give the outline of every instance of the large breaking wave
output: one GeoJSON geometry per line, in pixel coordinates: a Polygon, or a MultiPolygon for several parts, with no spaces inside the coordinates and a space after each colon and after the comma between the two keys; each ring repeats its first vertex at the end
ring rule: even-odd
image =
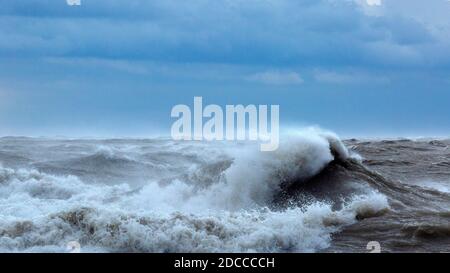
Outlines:
{"type": "MultiPolygon", "coordinates": [[[[34,145],[41,145],[37,153],[18,151],[14,156],[21,154],[20,164],[13,160],[7,160],[9,153],[3,156],[4,165],[0,167],[0,251],[57,251],[65,251],[68,241],[79,241],[83,251],[156,252],[313,252],[329,248],[333,234],[361,219],[386,213],[390,206],[385,194],[375,188],[358,185],[347,191],[344,185],[334,192],[333,187],[323,189],[318,193],[307,188],[335,162],[357,162],[334,133],[315,130],[307,130],[284,136],[278,150],[270,153],[259,152],[255,144],[232,144],[179,143],[166,140],[113,141],[100,144],[94,141],[43,141],[34,145]]],[[[26,150],[27,145],[22,143],[20,147],[26,150]]]]}

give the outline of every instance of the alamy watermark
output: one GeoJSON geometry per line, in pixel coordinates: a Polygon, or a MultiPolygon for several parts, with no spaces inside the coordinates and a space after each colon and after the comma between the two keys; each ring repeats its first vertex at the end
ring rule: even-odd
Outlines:
{"type": "Polygon", "coordinates": [[[381,253],[381,246],[379,242],[377,241],[371,241],[367,243],[366,249],[369,250],[369,253],[381,253]]]}
{"type": "Polygon", "coordinates": [[[249,105],[245,106],[241,105],[226,105],[225,112],[219,105],[211,104],[204,107],[202,97],[194,97],[194,108],[192,113],[190,106],[180,104],[173,107],[171,113],[171,118],[178,118],[173,124],[171,128],[171,135],[174,140],[202,140],[211,141],[215,140],[240,141],[248,140],[253,141],[260,141],[260,151],[273,151],[279,148],[279,105],[249,105]],[[270,130],[268,125],[269,113],[270,115],[270,130]]]}
{"type": "Polygon", "coordinates": [[[67,252],[72,253],[81,253],[81,246],[79,242],[77,241],[71,241],[66,244],[66,248],[67,252]]]}

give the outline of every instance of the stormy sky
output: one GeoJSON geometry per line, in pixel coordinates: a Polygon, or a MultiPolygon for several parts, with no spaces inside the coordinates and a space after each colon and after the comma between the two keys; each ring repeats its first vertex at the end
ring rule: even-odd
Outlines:
{"type": "Polygon", "coordinates": [[[193,96],[202,96],[205,104],[280,104],[281,127],[298,127],[316,125],[347,136],[444,136],[450,133],[450,0],[242,0],[212,1],[81,0],[81,6],[70,6],[63,0],[0,0],[0,135],[133,136],[168,135],[172,121],[169,110],[176,104],[193,104],[193,96]]]}

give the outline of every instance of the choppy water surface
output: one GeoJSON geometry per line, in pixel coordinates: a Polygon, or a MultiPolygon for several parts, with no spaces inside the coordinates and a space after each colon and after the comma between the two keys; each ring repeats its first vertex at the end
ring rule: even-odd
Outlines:
{"type": "Polygon", "coordinates": [[[69,241],[79,241],[83,251],[110,252],[367,252],[366,246],[369,241],[379,241],[383,251],[413,252],[417,251],[450,252],[450,140],[340,140],[331,133],[308,130],[282,137],[281,147],[275,152],[260,152],[257,145],[249,144],[189,142],[176,142],[164,139],[138,140],[134,139],[87,140],[20,138],[0,138],[0,252],[64,252],[69,241]]]}

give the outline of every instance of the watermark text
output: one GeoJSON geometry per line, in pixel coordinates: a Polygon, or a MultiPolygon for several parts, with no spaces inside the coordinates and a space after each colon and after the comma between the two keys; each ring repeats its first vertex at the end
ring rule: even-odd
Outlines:
{"type": "Polygon", "coordinates": [[[171,118],[178,118],[173,124],[171,130],[171,135],[174,140],[203,140],[210,141],[217,140],[240,141],[247,140],[260,142],[260,151],[273,151],[279,148],[279,105],[246,105],[226,105],[225,111],[218,105],[212,104],[204,106],[202,97],[194,97],[194,108],[192,113],[191,108],[187,105],[180,104],[173,107],[171,113],[171,118]],[[270,115],[270,129],[268,121],[270,115]]]}

